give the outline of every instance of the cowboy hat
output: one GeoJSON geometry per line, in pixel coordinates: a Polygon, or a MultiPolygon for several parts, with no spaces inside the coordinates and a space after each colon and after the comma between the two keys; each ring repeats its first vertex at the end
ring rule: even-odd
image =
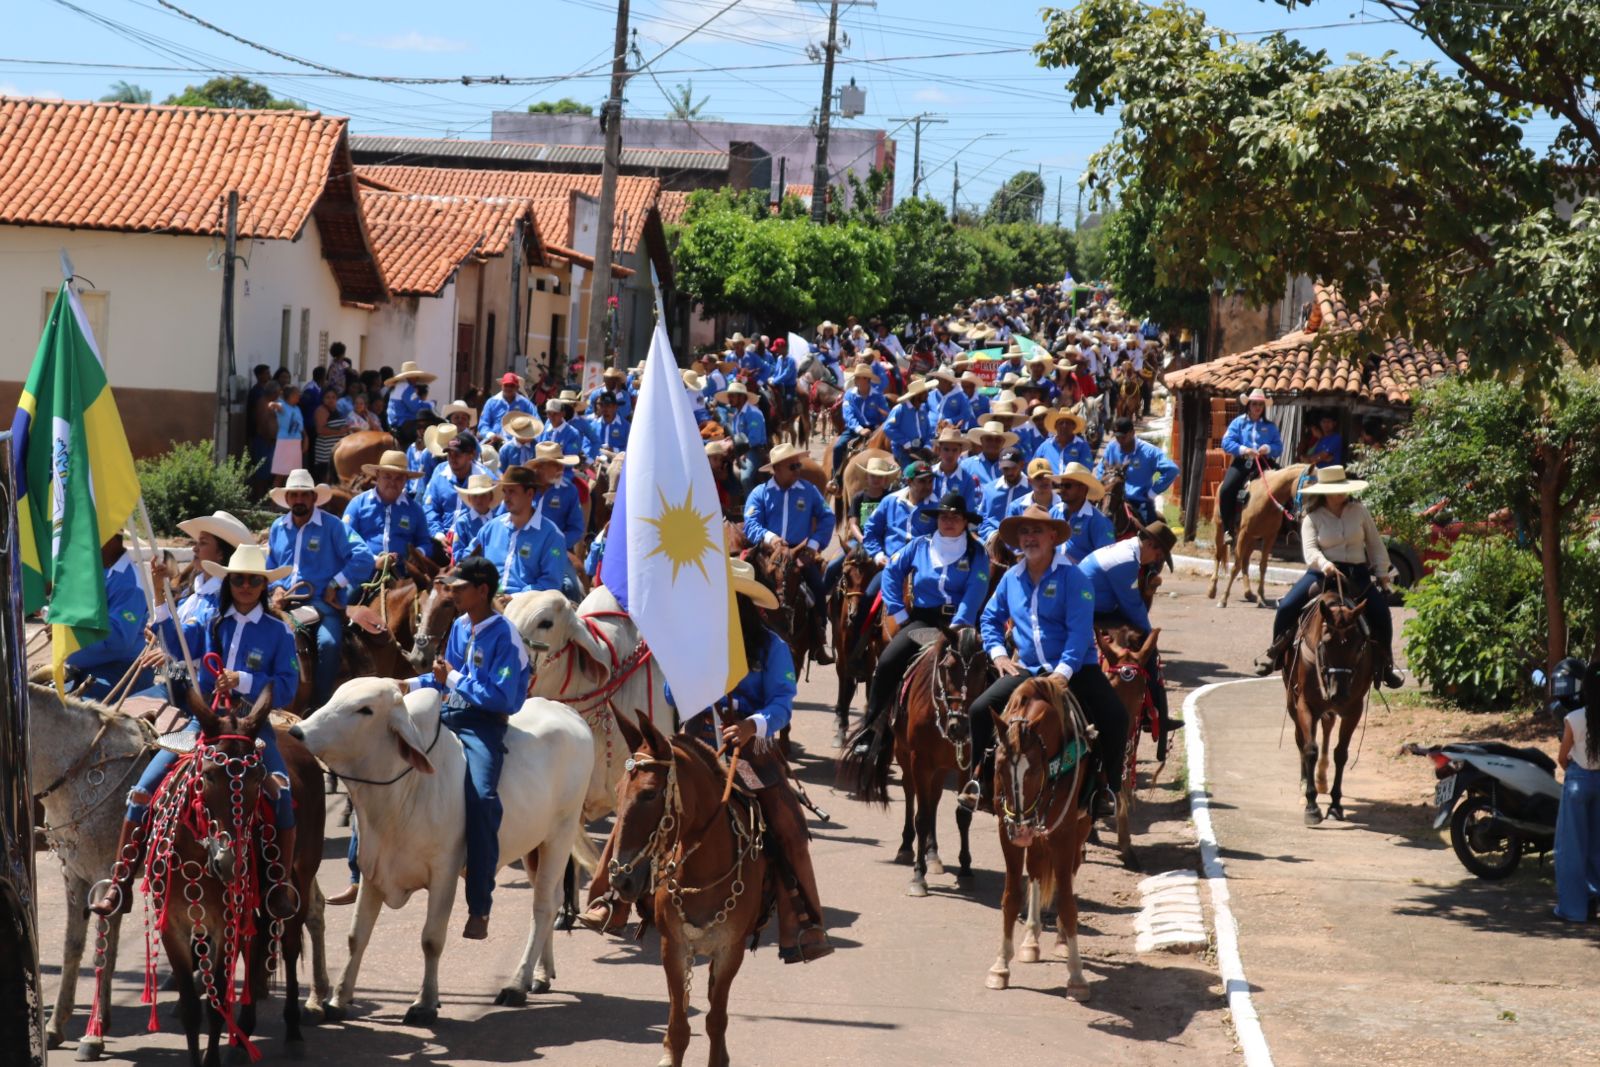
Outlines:
{"type": "Polygon", "coordinates": [[[959,377],[958,382],[963,385],[968,384],[981,388],[985,386],[986,384],[983,378],[974,372],[970,371],[965,371],[959,377]]]}
{"type": "Polygon", "coordinates": [[[747,344],[750,342],[739,332],[735,332],[730,338],[726,339],[725,344],[730,346],[734,344],[747,344]]]}
{"type": "Polygon", "coordinates": [[[716,394],[716,400],[720,403],[727,403],[730,397],[737,395],[748,398],[751,394],[742,381],[735,381],[729,385],[725,391],[716,394]]]}
{"type": "Polygon", "coordinates": [[[421,370],[415,361],[404,361],[399,372],[385,382],[385,386],[392,386],[403,381],[415,381],[421,383],[428,383],[436,380],[438,375],[421,370]]]}
{"type": "Polygon", "coordinates": [[[898,398],[897,403],[903,403],[907,401],[916,401],[927,395],[932,388],[926,379],[921,379],[911,382],[905,392],[898,398]]]}
{"type": "Polygon", "coordinates": [[[778,465],[797,458],[804,460],[806,456],[805,450],[799,446],[789,442],[782,442],[771,450],[768,464],[759,469],[764,472],[772,472],[778,465]]]}
{"type": "Polygon", "coordinates": [[[380,470],[384,470],[402,473],[409,479],[423,478],[423,472],[411,470],[408,466],[405,453],[397,450],[387,450],[382,453],[377,463],[373,464],[363,464],[361,469],[363,474],[375,477],[380,470]]]}
{"type": "Polygon", "coordinates": [[[744,596],[751,600],[757,607],[774,610],[778,607],[778,600],[773,592],[757,580],[753,566],[745,560],[730,557],[728,565],[734,592],[744,596]]]}
{"type": "Polygon", "coordinates": [[[524,461],[524,466],[530,466],[543,463],[553,463],[569,467],[578,465],[579,457],[564,454],[561,444],[553,440],[541,442],[536,446],[534,457],[524,461]]]}
{"type": "Polygon", "coordinates": [[[248,574],[262,576],[268,583],[279,580],[290,574],[294,568],[288,565],[268,569],[265,551],[256,544],[240,544],[235,549],[227,565],[220,564],[207,560],[200,561],[207,575],[224,579],[233,574],[248,574]]]}
{"type": "Polygon", "coordinates": [[[476,409],[468,406],[464,401],[458,399],[452,401],[441,410],[441,415],[448,421],[451,415],[458,414],[463,414],[467,415],[469,422],[475,422],[478,413],[476,409]]]}
{"type": "Polygon", "coordinates": [[[521,378],[515,373],[509,371],[502,375],[500,382],[501,386],[509,385],[522,386],[521,378]]]}
{"type": "Polygon", "coordinates": [[[861,466],[862,471],[869,476],[888,477],[897,477],[900,473],[900,469],[894,461],[892,456],[879,450],[869,450],[877,454],[870,455],[861,466]]]}
{"type": "Polygon", "coordinates": [[[1002,442],[1001,449],[1007,448],[1017,443],[1019,439],[1016,434],[1012,433],[998,420],[988,420],[968,432],[967,438],[970,442],[981,447],[984,438],[1000,437],[1002,442]]]}
{"type": "Polygon", "coordinates": [[[944,323],[942,328],[947,332],[954,336],[964,336],[968,334],[971,328],[969,323],[959,320],[944,323]]]}
{"type": "Polygon", "coordinates": [[[988,340],[995,335],[996,331],[988,325],[981,324],[968,331],[967,336],[976,343],[981,343],[988,340]]]}
{"type": "Polygon", "coordinates": [[[1015,410],[1014,405],[1009,401],[1000,400],[994,403],[989,411],[984,417],[984,422],[997,422],[1009,430],[1028,420],[1028,416],[1015,410]]]}
{"type": "Polygon", "coordinates": [[[270,490],[269,496],[278,507],[287,509],[289,506],[285,501],[286,494],[291,491],[311,490],[316,492],[316,507],[323,507],[332,497],[332,488],[324,483],[316,483],[307,469],[295,469],[288,475],[285,486],[270,490]]]}
{"type": "Polygon", "coordinates": [[[1087,467],[1074,461],[1067,463],[1064,469],[1056,478],[1057,483],[1068,481],[1073,481],[1084,485],[1088,491],[1088,499],[1097,502],[1103,498],[1105,494],[1104,486],[1087,467]]]}
{"type": "Polygon", "coordinates": [[[940,366],[927,375],[927,380],[937,380],[955,384],[957,380],[954,374],[948,367],[940,366]]]}
{"type": "Polygon", "coordinates": [[[626,374],[620,367],[606,367],[602,372],[602,378],[612,378],[625,379],[626,374]]]}
{"type": "Polygon", "coordinates": [[[197,540],[200,534],[207,533],[226,543],[236,546],[256,541],[254,535],[244,523],[226,511],[219,510],[210,515],[193,518],[178,523],[178,528],[191,538],[197,540]]]}
{"type": "Polygon", "coordinates": [[[704,377],[691,370],[686,369],[681,372],[681,377],[685,386],[691,390],[697,393],[703,390],[706,384],[704,377]]]}
{"type": "Polygon", "coordinates": [[[1146,525],[1140,526],[1138,535],[1141,540],[1153,543],[1161,550],[1163,557],[1169,571],[1174,569],[1172,552],[1177,543],[1177,535],[1163,520],[1156,520],[1146,525]]]}
{"type": "Polygon", "coordinates": [[[458,495],[464,497],[485,495],[498,496],[499,488],[497,481],[488,475],[482,474],[471,474],[466,486],[454,488],[458,495]]]}
{"type": "Polygon", "coordinates": [[[528,442],[533,440],[545,429],[542,421],[529,414],[519,412],[505,417],[502,423],[502,427],[506,434],[520,441],[528,442]]]}
{"type": "Polygon", "coordinates": [[[709,458],[729,453],[733,447],[732,439],[724,438],[706,442],[704,446],[705,455],[709,458]]]}
{"type": "Polygon", "coordinates": [[[826,330],[833,330],[837,331],[838,328],[836,324],[828,320],[824,320],[819,324],[818,329],[819,334],[826,330]]]}
{"type": "Polygon", "coordinates": [[[981,517],[969,509],[965,496],[958,491],[952,490],[944,495],[933,510],[935,514],[946,513],[959,514],[969,523],[981,522],[981,517]]]}
{"type": "Polygon", "coordinates": [[[900,476],[901,470],[892,453],[878,449],[862,449],[848,460],[841,479],[846,501],[854,499],[865,487],[869,475],[874,474],[894,478],[900,476]]]}
{"type": "Polygon", "coordinates": [[[1066,419],[1072,420],[1075,434],[1081,434],[1085,431],[1086,425],[1085,420],[1072,410],[1065,408],[1057,408],[1045,418],[1045,427],[1048,432],[1054,433],[1060,422],[1066,419]]]}
{"type": "Polygon", "coordinates": [[[1270,406],[1271,400],[1261,388],[1254,388],[1243,401],[1244,406],[1257,401],[1270,406]]]}
{"type": "Polygon", "coordinates": [[[444,458],[447,444],[460,431],[452,424],[445,422],[429,428],[424,434],[424,446],[435,458],[444,458]]]}
{"type": "Polygon", "coordinates": [[[1368,488],[1369,481],[1348,478],[1345,466],[1340,465],[1331,465],[1317,469],[1315,482],[1299,490],[1302,495],[1330,495],[1357,494],[1368,488]]]}
{"type": "Polygon", "coordinates": [[[529,467],[525,465],[513,465],[503,470],[500,474],[497,484],[501,487],[511,485],[532,489],[537,489],[542,487],[535,472],[529,467]]]}
{"type": "Polygon", "coordinates": [[[1060,545],[1070,538],[1072,532],[1070,523],[1053,517],[1046,511],[1031,503],[1022,513],[1006,518],[999,526],[998,535],[1002,543],[1009,545],[1017,545],[1019,528],[1025,525],[1042,525],[1053,535],[1055,545],[1060,545]]]}
{"type": "Polygon", "coordinates": [[[952,425],[947,425],[937,434],[932,443],[936,446],[946,444],[955,444],[964,447],[969,443],[969,439],[958,429],[952,425]]]}
{"type": "Polygon", "coordinates": [[[870,364],[862,363],[853,368],[850,376],[853,378],[864,378],[875,379],[876,375],[870,364]]]}

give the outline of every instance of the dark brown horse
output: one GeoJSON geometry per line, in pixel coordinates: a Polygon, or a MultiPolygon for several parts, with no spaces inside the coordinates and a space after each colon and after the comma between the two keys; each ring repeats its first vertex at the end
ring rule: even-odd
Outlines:
{"type": "Polygon", "coordinates": [[[191,690],[191,709],[202,725],[195,750],[180,760],[153,799],[146,886],[158,917],[156,924],[180,995],[179,1010],[193,1067],[202,1064],[199,1044],[203,1009],[208,1029],[207,1067],[220,1064],[219,1038],[225,1026],[233,1043],[254,1055],[250,1041],[259,1001],[267,995],[269,979],[281,964],[285,985],[284,1017],[289,1042],[301,1042],[298,967],[303,925],[317,893],[315,877],[322,855],[324,814],[319,767],[304,746],[283,731],[276,736],[288,770],[300,825],[293,857],[280,856],[263,787],[267,776],[254,737],[269,725],[270,687],[247,712],[224,708],[215,713],[191,690]],[[236,988],[235,966],[242,956],[245,988],[236,988]]]}
{"type": "MultiPolygon", "coordinates": [[[[876,803],[887,804],[890,757],[899,765],[906,804],[901,846],[895,861],[914,866],[907,895],[927,897],[926,874],[944,874],[945,868],[939,855],[936,830],[938,806],[950,773],[971,767],[971,750],[967,706],[991,681],[990,665],[975,628],[965,627],[955,631],[953,641],[937,631],[908,667],[896,699],[889,707],[890,722],[881,726],[879,736],[887,738],[884,729],[892,730],[893,745],[880,741],[866,759],[841,759],[840,778],[850,782],[856,794],[876,803]]],[[[969,838],[971,812],[958,805],[955,816],[960,839],[958,878],[972,878],[969,838]]],[[[847,742],[847,752],[866,737],[864,730],[847,742]]]]}
{"type": "Polygon", "coordinates": [[[1027,896],[1027,929],[1017,957],[1024,962],[1038,961],[1043,899],[1053,895],[1057,917],[1058,953],[1064,948],[1069,970],[1067,997],[1076,1000],[1088,999],[1088,986],[1082,970],[1077,937],[1077,903],[1073,883],[1091,826],[1090,812],[1078,802],[1085,783],[1090,734],[1084,714],[1067,689],[1051,676],[1026,680],[1012,695],[1003,715],[995,715],[997,746],[994,793],[1000,813],[999,835],[1007,873],[1002,900],[1002,935],[1000,952],[985,981],[990,989],[1006,989],[1009,984],[1013,928],[1027,896]]]}
{"type": "Polygon", "coordinates": [[[1126,499],[1126,463],[1106,464],[1101,480],[1105,493],[1100,503],[1100,509],[1112,521],[1115,537],[1120,540],[1137,534],[1139,527],[1126,499]]]}
{"type": "Polygon", "coordinates": [[[836,743],[843,745],[849,726],[849,712],[858,686],[869,682],[885,643],[882,627],[871,614],[874,604],[865,596],[868,585],[881,568],[858,546],[851,550],[844,559],[839,581],[830,598],[829,613],[834,625],[832,637],[838,685],[836,704],[836,743]]]}
{"type": "Polygon", "coordinates": [[[749,554],[759,581],[773,591],[779,606],[767,613],[767,619],[790,648],[797,676],[802,673],[811,656],[815,640],[816,628],[811,612],[825,610],[825,605],[809,605],[802,573],[803,565],[797,549],[781,543],[757,545],[749,554]]]}
{"type": "Polygon", "coordinates": [[[609,870],[612,887],[624,901],[635,902],[650,889],[654,869],[653,914],[661,933],[661,953],[670,1004],[663,1064],[681,1067],[690,1037],[688,1006],[694,957],[707,955],[710,1008],[705,1020],[711,1067],[724,1067],[729,1063],[726,1039],[729,994],[744,957],[747,941],[752,948],[773,905],[776,872],[762,849],[763,825],[755,799],[727,791],[721,766],[710,748],[682,734],[667,739],[647,719],[635,725],[621,715],[616,722],[633,754],[617,787],[617,812],[609,870]]]}
{"type": "Polygon", "coordinates": [[[1304,818],[1306,826],[1319,825],[1324,817],[1317,804],[1318,792],[1327,792],[1330,798],[1326,818],[1343,822],[1342,781],[1351,738],[1362,718],[1375,667],[1371,641],[1361,621],[1365,600],[1350,605],[1340,594],[1328,590],[1310,604],[1299,621],[1297,639],[1283,673],[1288,713],[1294,721],[1306,799],[1304,818]],[[1326,775],[1335,718],[1339,725],[1338,741],[1332,752],[1335,770],[1331,788],[1326,775]],[[1319,747],[1317,729],[1320,724],[1322,739],[1319,747]]]}
{"type": "Polygon", "coordinates": [[[1157,665],[1157,641],[1160,630],[1154,630],[1141,642],[1138,632],[1129,627],[1119,627],[1109,632],[1096,632],[1102,669],[1127,712],[1128,736],[1117,801],[1116,822],[1118,849],[1126,865],[1138,869],[1138,864],[1131,847],[1129,822],[1137,788],[1137,766],[1139,741],[1144,729],[1149,728],[1157,738],[1157,766],[1151,775],[1150,786],[1154,786],[1164,766],[1168,740],[1160,736],[1160,718],[1152,697],[1151,676],[1157,665]]]}

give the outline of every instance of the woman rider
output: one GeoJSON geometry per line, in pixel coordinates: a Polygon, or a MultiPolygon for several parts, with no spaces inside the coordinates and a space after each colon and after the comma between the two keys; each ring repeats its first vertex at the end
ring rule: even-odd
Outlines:
{"type": "Polygon", "coordinates": [[[900,686],[906,667],[934,632],[976,626],[988,589],[988,559],[982,543],[969,532],[969,523],[977,521],[960,492],[946,493],[935,511],[938,531],[916,538],[888,562],[881,587],[885,613],[901,627],[882,653],[870,683],[869,698],[863,724],[851,758],[867,758],[879,742],[877,726],[900,686]],[[909,606],[904,595],[908,576],[912,586],[909,606]]]}
{"type": "MultiPolygon", "coordinates": [[[[785,763],[775,739],[790,720],[797,687],[793,662],[787,643],[766,625],[761,609],[774,610],[779,606],[775,595],[757,581],[752,565],[734,558],[730,562],[733,589],[738,595],[738,615],[749,671],[718,703],[685,719],[680,731],[719,749],[724,744],[742,748],[737,773],[743,785],[755,792],[768,828],[779,849],[784,875],[778,894],[779,956],[786,964],[814,960],[833,952],[822,925],[822,909],[808,844],[809,837],[800,803],[788,783],[785,763]]],[[[591,905],[578,920],[595,930],[615,929],[606,863],[612,847],[609,843],[590,890],[591,905]]]]}
{"type": "MultiPolygon", "coordinates": [[[[252,543],[236,547],[227,566],[208,560],[201,561],[206,574],[222,580],[215,612],[209,619],[183,622],[183,636],[197,664],[210,652],[222,658],[223,668],[219,677],[199,667],[200,696],[209,703],[215,693],[248,703],[270,685],[273,707],[288,707],[300,681],[293,631],[287,621],[270,610],[264,596],[268,583],[285,577],[292,568],[267,569],[264,550],[252,543]]],[[[132,882],[141,862],[146,841],[144,829],[151,799],[179,757],[164,748],[156,754],[131,792],[117,849],[117,862],[107,891],[90,909],[101,916],[130,910],[132,882]]],[[[294,817],[286,767],[277,747],[273,729],[268,725],[261,733],[263,763],[271,780],[276,780],[275,819],[280,855],[292,856],[295,844],[294,817]]],[[[177,646],[177,624],[169,617],[156,621],[165,647],[177,646]]],[[[184,732],[198,734],[201,725],[193,717],[184,732]]],[[[156,577],[165,581],[164,566],[156,577]]]]}
{"type": "Polygon", "coordinates": [[[1341,574],[1343,594],[1352,602],[1364,602],[1364,614],[1376,654],[1376,684],[1398,689],[1404,682],[1394,667],[1392,644],[1393,626],[1387,597],[1391,566],[1381,535],[1367,507],[1354,497],[1367,487],[1368,482],[1348,478],[1344,466],[1335,465],[1317,469],[1317,482],[1300,490],[1306,502],[1300,541],[1309,568],[1286,596],[1279,600],[1273,625],[1274,641],[1262,660],[1257,661],[1256,674],[1262,677],[1282,668],[1302,613],[1319,582],[1326,589],[1341,587],[1334,577],[1341,574]]]}

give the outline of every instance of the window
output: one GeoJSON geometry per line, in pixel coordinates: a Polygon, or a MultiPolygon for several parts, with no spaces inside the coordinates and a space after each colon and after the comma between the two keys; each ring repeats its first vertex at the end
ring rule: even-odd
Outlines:
{"type": "Polygon", "coordinates": [[[307,380],[308,374],[309,342],[310,336],[310,308],[302,308],[300,314],[299,342],[295,375],[295,382],[307,380]]]}
{"type": "Polygon", "coordinates": [[[547,290],[547,279],[543,277],[538,277],[535,282],[535,290],[542,292],[547,290]]]}
{"type": "MultiPolygon", "coordinates": [[[[104,366],[109,367],[109,292],[98,290],[81,290],[78,296],[104,366]]],[[[41,307],[40,328],[42,332],[59,292],[58,287],[43,290],[41,307]]]]}

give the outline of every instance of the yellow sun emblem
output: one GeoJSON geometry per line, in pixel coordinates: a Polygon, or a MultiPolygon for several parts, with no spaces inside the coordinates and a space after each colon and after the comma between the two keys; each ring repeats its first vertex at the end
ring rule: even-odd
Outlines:
{"type": "Polygon", "coordinates": [[[657,529],[659,544],[646,556],[665,555],[672,563],[672,579],[675,584],[679,572],[684,566],[694,565],[709,582],[709,576],[704,563],[705,554],[716,552],[716,545],[710,534],[710,525],[715,516],[703,515],[692,506],[692,489],[687,489],[684,501],[680,504],[670,504],[658,487],[661,509],[658,517],[643,520],[657,529]]]}

